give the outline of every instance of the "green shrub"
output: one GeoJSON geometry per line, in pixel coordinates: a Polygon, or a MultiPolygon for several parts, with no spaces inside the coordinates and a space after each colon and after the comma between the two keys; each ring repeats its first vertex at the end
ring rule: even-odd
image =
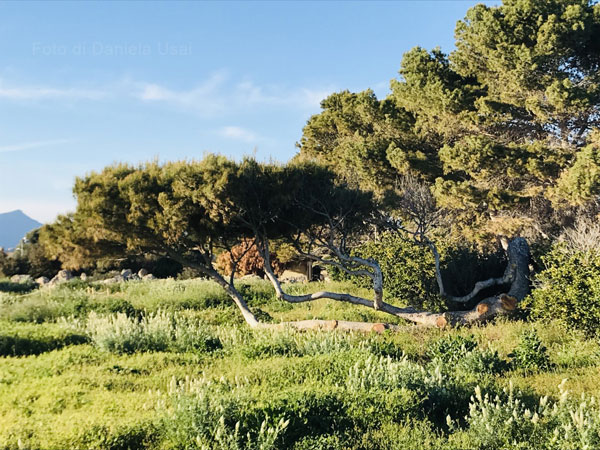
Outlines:
{"type": "Polygon", "coordinates": [[[257,424],[264,415],[275,417],[285,416],[290,421],[282,441],[282,448],[289,447],[294,442],[307,435],[319,435],[332,433],[337,430],[351,428],[352,422],[346,410],[346,400],[341,392],[337,389],[326,386],[320,388],[315,386],[305,387],[299,386],[289,388],[281,391],[253,407],[249,406],[244,413],[247,422],[257,424]]]}
{"type": "Polygon", "coordinates": [[[391,339],[391,335],[386,334],[382,336],[376,336],[370,335],[360,340],[359,347],[377,356],[389,357],[398,360],[404,358],[405,354],[404,349],[391,339]]]}
{"type": "Polygon", "coordinates": [[[394,361],[390,358],[378,358],[370,356],[365,359],[359,360],[350,371],[346,381],[346,389],[351,393],[381,391],[390,393],[404,389],[412,392],[420,402],[419,408],[415,409],[415,414],[423,415],[435,423],[441,423],[447,414],[459,411],[467,411],[469,400],[474,384],[444,370],[438,365],[431,365],[424,367],[405,358],[399,361],[394,361]]]}
{"type": "Polygon", "coordinates": [[[75,448],[94,448],[106,450],[132,450],[153,448],[160,437],[160,431],[154,423],[140,423],[138,424],[123,426],[112,429],[106,426],[94,425],[85,430],[73,443],[75,448]]]}
{"type": "Polygon", "coordinates": [[[199,322],[178,314],[168,314],[164,312],[151,313],[140,318],[132,318],[123,313],[104,316],[91,312],[84,328],[96,346],[105,350],[118,353],[131,353],[139,351],[193,351],[206,352],[221,348],[221,342],[209,333],[199,322]]]}
{"type": "Polygon", "coordinates": [[[542,342],[534,329],[530,329],[522,334],[519,342],[517,346],[509,356],[512,358],[511,364],[515,368],[529,372],[548,369],[551,365],[547,349],[542,342]]]}
{"type": "Polygon", "coordinates": [[[344,447],[342,438],[337,434],[323,434],[325,435],[311,436],[305,436],[295,443],[292,450],[337,450],[344,447]]]}
{"type": "MultiPolygon", "coordinates": [[[[384,276],[384,286],[386,299],[396,299],[403,303],[428,309],[440,307],[443,303],[439,296],[436,281],[434,259],[429,248],[401,238],[397,234],[389,233],[384,235],[379,241],[370,241],[357,248],[355,252],[358,256],[375,259],[379,263],[384,276]]],[[[359,277],[350,277],[360,287],[372,288],[372,283],[370,279],[359,277]]],[[[346,277],[334,269],[332,272],[335,278],[342,279],[346,277]]]]}
{"type": "Polygon", "coordinates": [[[434,341],[428,346],[427,355],[433,360],[445,364],[455,364],[477,347],[477,343],[475,340],[473,335],[466,337],[455,334],[450,334],[435,341],[434,341]]]}
{"type": "MultiPolygon", "coordinates": [[[[273,420],[263,408],[257,408],[246,398],[240,397],[238,387],[224,382],[216,383],[202,379],[188,379],[178,382],[173,378],[168,389],[168,400],[173,406],[173,413],[165,419],[166,438],[174,448],[192,448],[206,450],[217,448],[223,450],[275,450],[282,439],[289,422],[282,417],[273,420]]],[[[159,407],[163,407],[162,402],[159,407]]]]}
{"type": "Polygon", "coordinates": [[[136,308],[127,300],[120,298],[108,298],[106,302],[100,303],[93,309],[97,312],[106,313],[123,313],[129,317],[141,317],[142,312],[136,308]]]}
{"type": "Polygon", "coordinates": [[[483,350],[476,349],[466,354],[459,362],[457,366],[464,372],[472,374],[489,374],[493,375],[500,374],[508,370],[509,366],[508,362],[501,358],[496,350],[487,349],[483,350]]]}
{"type": "Polygon", "coordinates": [[[18,322],[28,322],[39,323],[52,321],[59,317],[61,306],[58,302],[36,296],[19,297],[13,296],[4,296],[0,298],[0,319],[18,322]]]}
{"type": "MultiPolygon", "coordinates": [[[[483,393],[480,388],[476,388],[466,419],[470,448],[497,450],[512,449],[594,449],[600,447],[600,408],[596,400],[584,396],[578,401],[572,399],[564,388],[564,379],[559,388],[559,399],[555,403],[547,397],[540,398],[537,404],[528,405],[519,393],[515,392],[511,383],[502,395],[491,396],[483,393]]],[[[458,432],[458,428],[449,418],[450,428],[458,432]]]]}
{"type": "Polygon", "coordinates": [[[266,304],[275,298],[275,292],[271,283],[263,280],[244,280],[235,283],[238,290],[244,297],[251,306],[261,306],[266,304]]]}
{"type": "Polygon", "coordinates": [[[454,372],[458,368],[463,372],[471,375],[477,377],[488,374],[499,374],[509,369],[509,364],[501,358],[496,350],[478,348],[477,343],[473,335],[465,336],[454,334],[450,334],[437,340],[431,342],[427,349],[426,354],[431,360],[432,364],[441,366],[443,370],[454,372]]]}
{"type": "Polygon", "coordinates": [[[293,329],[285,329],[281,330],[253,330],[250,334],[246,335],[244,341],[236,344],[243,355],[249,358],[261,358],[273,356],[310,356],[343,352],[347,351],[351,349],[351,337],[345,333],[333,332],[309,332],[303,333],[293,329]]]}
{"type": "Polygon", "coordinates": [[[543,258],[546,268],[537,275],[535,279],[536,288],[526,300],[523,305],[531,307],[531,313],[533,317],[548,320],[556,320],[562,323],[565,327],[579,329],[590,335],[600,335],[600,252],[593,250],[571,254],[567,253],[560,245],[556,247],[543,258]]]}

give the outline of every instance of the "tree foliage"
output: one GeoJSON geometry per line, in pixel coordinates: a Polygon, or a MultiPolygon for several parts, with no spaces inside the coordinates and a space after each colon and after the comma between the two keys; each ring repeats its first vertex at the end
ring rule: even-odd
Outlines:
{"type": "Polygon", "coordinates": [[[43,242],[40,237],[41,229],[37,229],[28,233],[25,238],[19,245],[15,251],[8,255],[0,250],[0,274],[6,276],[10,276],[18,274],[28,274],[35,278],[43,276],[50,278],[53,277],[60,268],[60,263],[53,258],[49,257],[43,242]]]}
{"type": "Polygon", "coordinates": [[[299,143],[300,157],[325,162],[345,177],[358,179],[363,187],[384,191],[397,189],[397,177],[410,173],[430,182],[439,205],[454,212],[458,224],[479,234],[511,234],[527,228],[554,232],[549,219],[555,211],[570,213],[569,205],[583,205],[597,198],[600,192],[597,131],[600,120],[600,5],[587,0],[507,0],[500,6],[476,5],[456,26],[456,50],[447,56],[439,48],[431,51],[418,47],[406,53],[402,59],[399,79],[391,80],[391,94],[379,101],[371,91],[356,93],[344,92],[333,94],[322,102],[323,111],[309,120],[299,143]]]}

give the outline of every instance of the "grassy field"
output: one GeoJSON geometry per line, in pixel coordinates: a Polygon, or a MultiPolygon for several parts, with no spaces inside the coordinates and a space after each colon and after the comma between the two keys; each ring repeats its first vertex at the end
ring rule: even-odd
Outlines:
{"type": "MultiPolygon", "coordinates": [[[[75,282],[48,289],[14,292],[16,286],[0,281],[0,448],[84,449],[185,449],[443,449],[600,448],[600,406],[590,397],[599,395],[600,348],[597,342],[551,323],[527,323],[520,321],[499,321],[485,326],[454,330],[424,329],[408,325],[403,332],[370,335],[333,332],[253,331],[247,328],[225,294],[214,283],[199,280],[160,280],[109,285],[75,282]]],[[[240,287],[261,319],[274,322],[312,318],[381,321],[390,319],[371,310],[329,301],[293,306],[275,299],[269,284],[256,280],[240,287]]],[[[289,290],[300,292],[321,289],[322,284],[290,285],[289,290]]],[[[360,291],[350,285],[328,284],[327,288],[360,291]]]]}

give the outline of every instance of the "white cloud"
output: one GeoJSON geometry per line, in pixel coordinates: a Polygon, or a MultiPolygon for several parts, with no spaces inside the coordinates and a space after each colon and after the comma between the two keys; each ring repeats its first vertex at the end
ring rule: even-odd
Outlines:
{"type": "Polygon", "coordinates": [[[235,82],[230,80],[224,72],[217,72],[191,89],[185,90],[174,90],[156,83],[148,83],[138,84],[141,88],[136,96],[143,101],[168,103],[178,106],[192,109],[206,116],[213,116],[223,114],[227,112],[245,110],[251,107],[274,107],[300,109],[315,109],[319,107],[320,101],[336,89],[332,87],[321,89],[295,88],[273,85],[262,86],[247,80],[235,82]]]}
{"type": "Polygon", "coordinates": [[[271,107],[307,110],[317,109],[321,100],[335,90],[333,86],[314,88],[298,87],[270,84],[260,85],[250,80],[235,80],[225,71],[221,70],[212,74],[189,89],[175,89],[156,82],[142,82],[129,79],[123,79],[107,84],[90,87],[65,87],[34,85],[21,85],[17,83],[8,83],[0,78],[0,100],[23,101],[52,101],[69,100],[96,101],[106,99],[115,99],[132,98],[146,102],[163,103],[190,110],[206,117],[217,117],[233,112],[244,111],[248,108],[271,107]]]}
{"type": "Polygon", "coordinates": [[[194,109],[202,113],[207,116],[212,116],[221,114],[227,110],[227,97],[220,93],[226,90],[225,83],[227,76],[222,72],[217,72],[206,80],[190,90],[173,90],[155,83],[133,83],[138,86],[138,92],[133,95],[142,101],[155,102],[161,102],[173,104],[177,106],[194,109]]]}
{"type": "Polygon", "coordinates": [[[106,97],[107,92],[102,90],[73,88],[62,88],[38,86],[7,86],[5,82],[0,79],[0,98],[15,100],[33,100],[56,99],[73,99],[98,100],[106,97]]]}
{"type": "Polygon", "coordinates": [[[235,126],[226,126],[219,129],[218,134],[226,138],[240,141],[248,143],[252,143],[256,142],[260,140],[259,136],[252,132],[243,128],[235,126]]]}
{"type": "Polygon", "coordinates": [[[0,146],[0,153],[16,152],[44,147],[65,144],[73,141],[67,139],[57,139],[53,140],[49,140],[28,142],[9,145],[0,146]]]}

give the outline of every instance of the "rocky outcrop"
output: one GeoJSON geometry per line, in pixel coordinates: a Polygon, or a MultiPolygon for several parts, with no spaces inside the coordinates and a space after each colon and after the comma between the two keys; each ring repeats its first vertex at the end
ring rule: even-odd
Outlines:
{"type": "Polygon", "coordinates": [[[66,270],[63,269],[58,272],[57,275],[50,280],[49,285],[53,286],[54,285],[66,282],[72,280],[74,277],[70,271],[66,270]]]}
{"type": "Polygon", "coordinates": [[[44,276],[37,278],[35,281],[40,287],[48,284],[50,280],[47,277],[44,276]]]}
{"type": "Polygon", "coordinates": [[[122,282],[131,281],[148,280],[152,280],[156,278],[155,276],[149,273],[146,269],[142,269],[137,273],[133,273],[131,269],[123,269],[120,274],[102,281],[105,284],[122,282]]]}
{"type": "Polygon", "coordinates": [[[32,284],[34,281],[31,275],[25,274],[16,274],[18,275],[13,275],[10,279],[11,283],[28,284],[32,284]]]}

